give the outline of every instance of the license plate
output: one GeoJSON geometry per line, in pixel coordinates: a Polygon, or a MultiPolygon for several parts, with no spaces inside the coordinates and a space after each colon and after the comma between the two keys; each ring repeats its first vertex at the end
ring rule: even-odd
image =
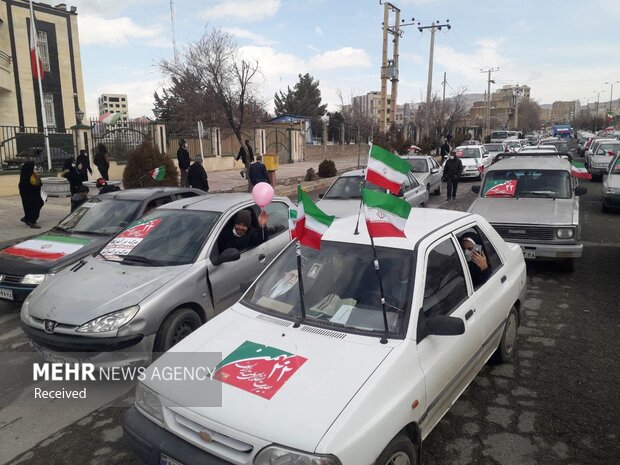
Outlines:
{"type": "Polygon", "coordinates": [[[0,288],[0,298],[11,300],[13,300],[13,293],[12,289],[10,289],[0,288]]]}
{"type": "Polygon", "coordinates": [[[161,454],[160,457],[160,465],[183,465],[182,463],[175,460],[169,457],[164,454],[161,454]]]}
{"type": "Polygon", "coordinates": [[[536,251],[534,250],[523,249],[523,255],[525,259],[535,259],[536,257],[536,251]]]}

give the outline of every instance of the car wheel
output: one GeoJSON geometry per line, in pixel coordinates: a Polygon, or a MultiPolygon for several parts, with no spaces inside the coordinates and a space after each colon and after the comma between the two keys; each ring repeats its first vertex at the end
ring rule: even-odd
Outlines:
{"type": "Polygon", "coordinates": [[[441,182],[439,182],[437,187],[434,192],[434,194],[438,196],[441,195],[441,182]]]}
{"type": "Polygon", "coordinates": [[[179,308],[166,317],[159,329],[155,338],[154,349],[155,352],[164,352],[168,350],[203,324],[198,314],[193,310],[189,308],[179,308]]]}
{"type": "Polygon", "coordinates": [[[560,269],[565,272],[574,272],[575,270],[575,260],[574,258],[570,258],[568,259],[562,260],[560,263],[560,269]]]}
{"type": "Polygon", "coordinates": [[[377,459],[374,465],[418,465],[417,453],[414,445],[410,439],[403,434],[398,434],[388,445],[377,459]]]}
{"type": "Polygon", "coordinates": [[[511,309],[505,324],[503,333],[498,347],[492,357],[492,361],[498,363],[509,363],[514,359],[517,343],[518,316],[514,305],[511,309]]]}

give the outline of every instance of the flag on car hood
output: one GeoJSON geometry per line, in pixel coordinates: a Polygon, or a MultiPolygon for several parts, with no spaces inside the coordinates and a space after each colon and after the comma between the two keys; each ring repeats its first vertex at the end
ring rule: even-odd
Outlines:
{"type": "Polygon", "coordinates": [[[334,216],[328,215],[321,211],[306,193],[303,192],[300,186],[298,186],[298,196],[297,217],[295,223],[295,232],[297,239],[301,244],[315,249],[320,250],[320,243],[322,237],[334,220],[334,216]]]}
{"type": "Polygon", "coordinates": [[[369,234],[373,237],[406,237],[404,231],[407,219],[411,210],[411,206],[405,201],[393,195],[364,188],[362,191],[362,195],[365,211],[366,223],[369,234]]]}
{"type": "Polygon", "coordinates": [[[369,159],[367,168],[366,181],[388,190],[394,195],[398,195],[402,185],[405,180],[410,169],[410,167],[407,161],[378,146],[373,144],[369,153],[369,159]]]}
{"type": "Polygon", "coordinates": [[[574,176],[578,178],[585,179],[592,179],[592,177],[585,167],[584,163],[578,162],[572,162],[572,166],[571,173],[574,176]]]}

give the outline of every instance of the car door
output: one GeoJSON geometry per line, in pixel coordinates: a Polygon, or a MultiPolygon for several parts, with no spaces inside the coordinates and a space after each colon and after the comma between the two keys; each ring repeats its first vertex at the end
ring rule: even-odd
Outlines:
{"type": "Polygon", "coordinates": [[[423,269],[422,284],[424,291],[422,302],[418,302],[417,345],[420,363],[426,379],[427,403],[422,422],[423,433],[430,430],[442,417],[477,373],[473,362],[480,345],[480,334],[475,314],[471,312],[471,288],[466,276],[465,264],[462,255],[458,250],[460,246],[452,235],[448,234],[432,243],[423,255],[423,269]],[[425,328],[426,323],[431,317],[440,315],[454,317],[463,320],[465,327],[464,333],[456,336],[427,335],[425,328]]]}
{"type": "Polygon", "coordinates": [[[431,190],[436,190],[439,186],[441,182],[442,172],[441,166],[437,162],[434,158],[428,158],[429,163],[430,175],[432,180],[431,185],[431,190]]]}
{"type": "Polygon", "coordinates": [[[481,146],[481,149],[483,165],[485,169],[489,167],[490,166],[492,162],[492,158],[489,151],[485,148],[481,146]]]}
{"type": "Polygon", "coordinates": [[[428,192],[425,186],[420,185],[414,175],[408,171],[406,180],[404,182],[404,193],[403,198],[413,207],[418,207],[422,205],[422,203],[425,207],[428,202],[428,192]]]}

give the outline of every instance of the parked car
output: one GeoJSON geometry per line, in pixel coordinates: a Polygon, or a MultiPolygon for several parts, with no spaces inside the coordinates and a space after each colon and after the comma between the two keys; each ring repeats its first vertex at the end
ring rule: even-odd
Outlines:
{"type": "Polygon", "coordinates": [[[506,146],[502,143],[486,143],[488,144],[483,144],[484,148],[489,152],[489,156],[491,156],[492,160],[498,155],[507,151],[506,146]]]}
{"type": "MultiPolygon", "coordinates": [[[[320,196],[317,206],[327,214],[342,217],[357,214],[360,209],[361,189],[364,182],[365,174],[365,170],[353,170],[344,173],[339,176],[325,193],[320,196]]],[[[429,195],[425,186],[421,185],[410,171],[401,189],[400,196],[409,203],[412,207],[426,207],[429,200],[429,195]]],[[[365,187],[375,190],[379,190],[380,188],[368,182],[365,187]]]]}
{"type": "Polygon", "coordinates": [[[614,157],[612,162],[610,163],[607,175],[603,177],[603,192],[602,211],[607,212],[612,208],[620,208],[620,153],[614,157]]]}
{"type": "Polygon", "coordinates": [[[597,151],[599,145],[604,142],[616,142],[616,140],[612,138],[606,137],[602,137],[593,139],[591,143],[587,149],[585,153],[585,164],[588,169],[591,169],[592,158],[597,151]]]}
{"type": "Polygon", "coordinates": [[[478,214],[491,223],[504,240],[517,243],[522,247],[525,259],[535,260],[559,260],[566,271],[573,271],[575,259],[581,257],[583,246],[580,242],[579,196],[586,193],[587,189],[578,185],[577,178],[571,176],[571,163],[565,159],[550,157],[517,157],[499,161],[486,171],[482,186],[472,186],[472,190],[479,194],[467,211],[478,214]]]}
{"type": "Polygon", "coordinates": [[[224,358],[206,384],[218,386],[223,400],[216,408],[198,407],[182,390],[149,374],[166,367],[162,358],[147,370],[143,382],[138,384],[135,404],[123,419],[124,436],[136,454],[148,465],[179,463],[368,465],[418,464],[425,439],[491,357],[507,363],[515,356],[527,272],[519,246],[506,243],[481,216],[436,209],[413,209],[406,224],[406,238],[375,238],[375,244],[387,302],[383,312],[373,254],[364,224],[355,235],[356,217],[336,220],[323,237],[320,252],[302,247],[302,270],[306,319],[302,319],[298,281],[295,243],[288,246],[233,307],[207,323],[165,355],[221,353],[224,358]],[[474,285],[459,239],[466,233],[477,234],[490,264],[490,276],[484,284],[474,285]]]}
{"type": "MultiPolygon", "coordinates": [[[[30,147],[20,152],[13,158],[6,158],[2,163],[3,170],[20,170],[24,162],[29,161],[33,161],[37,164],[47,166],[47,159],[45,147],[30,147]]],[[[60,148],[56,147],[50,147],[50,156],[53,167],[60,168],[66,159],[73,156],[60,148]]]]}
{"type": "MultiPolygon", "coordinates": [[[[492,159],[486,148],[482,145],[475,146],[459,146],[454,149],[454,153],[456,157],[460,158],[463,165],[463,171],[460,178],[469,178],[474,177],[480,179],[485,169],[491,165],[492,159]]],[[[445,160],[442,166],[445,167],[445,160]]]]}
{"type": "Polygon", "coordinates": [[[289,242],[288,220],[291,203],[287,198],[277,197],[264,209],[269,215],[267,240],[244,250],[224,247],[235,222],[235,215],[242,210],[248,212],[253,225],[257,228],[259,211],[250,194],[215,194],[170,203],[149,213],[116,236],[95,256],[89,256],[36,288],[24,302],[21,312],[22,326],[26,334],[45,357],[57,357],[57,351],[104,352],[124,349],[139,355],[164,351],[236,301],[265,267],[289,242]]]}
{"type": "Polygon", "coordinates": [[[620,153],[620,141],[613,140],[604,140],[594,146],[593,151],[588,158],[588,167],[593,179],[601,180],[604,175],[608,173],[609,166],[613,159],[613,157],[620,153]]]}
{"type": "Polygon", "coordinates": [[[113,236],[149,210],[174,200],[206,194],[199,189],[166,187],[133,189],[104,194],[91,198],[62,220],[48,232],[23,239],[8,241],[0,244],[0,299],[15,301],[23,301],[32,290],[51,276],[96,251],[113,236]]]}
{"type": "Polygon", "coordinates": [[[429,194],[441,195],[441,181],[443,174],[443,169],[433,156],[403,156],[402,158],[406,159],[411,168],[411,171],[417,180],[421,185],[425,186],[429,194]]]}

